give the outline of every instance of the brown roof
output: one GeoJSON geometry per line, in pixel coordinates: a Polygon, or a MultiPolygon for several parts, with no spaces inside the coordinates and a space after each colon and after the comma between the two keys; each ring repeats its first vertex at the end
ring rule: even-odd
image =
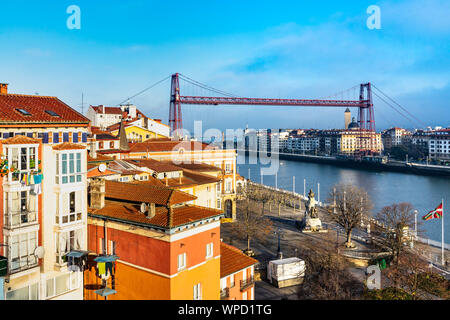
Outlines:
{"type": "Polygon", "coordinates": [[[2,140],[1,141],[2,144],[38,144],[42,141],[40,139],[36,139],[29,137],[21,135],[16,135],[13,137],[2,140]]]}
{"type": "Polygon", "coordinates": [[[209,171],[214,172],[214,171],[218,172],[219,171],[223,171],[221,168],[203,163],[185,163],[183,162],[179,164],[175,164],[171,161],[160,161],[162,162],[166,162],[171,163],[179,167],[180,167],[191,170],[203,172],[201,171],[209,171]]]}
{"type": "Polygon", "coordinates": [[[79,123],[88,124],[90,120],[82,115],[57,98],[53,97],[33,95],[7,94],[0,94],[0,123],[79,123]],[[18,109],[24,109],[29,115],[21,113],[18,109]],[[46,111],[53,112],[59,116],[53,116],[46,111]]]}
{"type": "MultiPolygon", "coordinates": [[[[123,221],[135,222],[140,224],[168,228],[168,212],[166,207],[155,207],[155,216],[151,218],[147,218],[144,214],[140,212],[140,204],[133,204],[115,201],[106,200],[104,208],[95,210],[96,209],[90,209],[88,214],[98,216],[107,217],[123,221]]],[[[216,216],[224,214],[219,210],[203,207],[190,205],[186,205],[181,207],[173,208],[173,222],[172,227],[175,227],[216,216]]]]}
{"type": "Polygon", "coordinates": [[[81,149],[85,149],[86,147],[82,145],[78,144],[77,144],[66,142],[67,143],[63,143],[56,145],[55,144],[52,148],[55,150],[68,150],[81,149]]]}
{"type": "Polygon", "coordinates": [[[209,145],[208,144],[196,141],[154,141],[148,140],[144,142],[130,143],[130,152],[150,152],[173,151],[177,151],[181,148],[185,148],[185,151],[196,150],[202,150],[206,149],[209,145]]]}
{"type": "Polygon", "coordinates": [[[126,159],[128,160],[123,160],[131,164],[141,167],[146,167],[150,169],[159,173],[162,172],[167,172],[180,171],[183,169],[167,162],[162,162],[157,160],[151,159],[126,159]]]}
{"type": "Polygon", "coordinates": [[[244,254],[242,251],[235,247],[225,243],[221,241],[220,252],[220,277],[223,278],[238,271],[256,264],[258,261],[244,254]]]}
{"type": "Polygon", "coordinates": [[[97,151],[97,156],[96,158],[92,158],[90,155],[90,153],[87,154],[87,162],[98,162],[102,161],[106,162],[115,160],[111,157],[100,154],[97,151]]]}
{"type": "Polygon", "coordinates": [[[102,106],[91,106],[93,110],[97,113],[107,114],[118,114],[122,115],[123,112],[120,107],[103,107],[105,108],[105,112],[103,113],[103,109],[102,106]]]}
{"type": "Polygon", "coordinates": [[[89,170],[87,173],[87,177],[89,178],[106,176],[115,175],[116,175],[119,173],[105,169],[107,170],[103,171],[104,172],[99,171],[98,167],[95,167],[95,169],[89,168],[89,170]]]}
{"type": "Polygon", "coordinates": [[[110,181],[106,180],[105,183],[105,198],[135,202],[142,203],[142,202],[149,203],[154,203],[160,205],[170,205],[188,202],[197,199],[197,197],[184,192],[183,192],[163,186],[159,186],[148,184],[125,183],[125,182],[110,181]]]}

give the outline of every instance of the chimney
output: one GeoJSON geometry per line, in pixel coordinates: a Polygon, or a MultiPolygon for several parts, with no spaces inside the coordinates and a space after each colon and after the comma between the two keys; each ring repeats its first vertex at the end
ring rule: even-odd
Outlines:
{"type": "Polygon", "coordinates": [[[103,105],[101,105],[102,109],[102,113],[105,114],[105,106],[103,105]]]}
{"type": "Polygon", "coordinates": [[[105,180],[103,179],[97,178],[93,178],[90,183],[90,207],[94,209],[102,209],[105,205],[105,180]]]}
{"type": "Polygon", "coordinates": [[[97,158],[96,147],[96,143],[95,136],[97,135],[94,135],[94,139],[95,140],[91,141],[90,150],[90,154],[91,158],[95,159],[97,158]]]}
{"type": "Polygon", "coordinates": [[[7,94],[8,92],[8,84],[4,83],[0,83],[0,94],[7,94]]]}

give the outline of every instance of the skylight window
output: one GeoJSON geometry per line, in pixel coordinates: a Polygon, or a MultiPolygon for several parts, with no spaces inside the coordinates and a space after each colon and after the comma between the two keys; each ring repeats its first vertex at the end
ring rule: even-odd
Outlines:
{"type": "Polygon", "coordinates": [[[60,117],[59,114],[58,114],[55,112],[51,110],[46,110],[45,112],[52,116],[56,117],[60,117]]]}
{"type": "Polygon", "coordinates": [[[17,108],[16,110],[22,114],[28,116],[32,116],[30,115],[32,114],[27,111],[23,109],[17,108]]]}

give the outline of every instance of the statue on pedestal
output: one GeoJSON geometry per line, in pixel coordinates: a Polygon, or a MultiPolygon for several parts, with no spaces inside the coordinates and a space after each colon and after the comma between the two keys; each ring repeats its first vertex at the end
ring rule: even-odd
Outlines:
{"type": "Polygon", "coordinates": [[[305,231],[318,231],[322,229],[322,225],[318,215],[318,209],[316,206],[317,202],[314,197],[315,195],[311,188],[308,194],[308,199],[306,204],[306,208],[304,216],[302,223],[304,232],[305,231]]]}

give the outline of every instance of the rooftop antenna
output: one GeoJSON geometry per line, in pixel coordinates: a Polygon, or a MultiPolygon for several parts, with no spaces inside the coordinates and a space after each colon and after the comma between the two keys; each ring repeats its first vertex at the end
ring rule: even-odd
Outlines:
{"type": "Polygon", "coordinates": [[[82,112],[81,112],[84,116],[84,93],[82,93],[82,102],[81,106],[82,112]]]}

